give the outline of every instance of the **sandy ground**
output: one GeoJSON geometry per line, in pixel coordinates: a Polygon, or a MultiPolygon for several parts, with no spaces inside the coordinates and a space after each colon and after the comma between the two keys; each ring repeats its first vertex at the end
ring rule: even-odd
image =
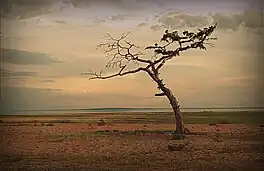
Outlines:
{"type": "Polygon", "coordinates": [[[186,136],[190,144],[180,151],[168,151],[168,144],[171,140],[169,135],[158,133],[132,134],[122,133],[122,131],[137,130],[173,130],[175,125],[169,124],[115,124],[100,126],[96,124],[78,123],[55,123],[50,126],[40,123],[28,123],[24,124],[18,123],[0,123],[0,166],[1,170],[106,170],[140,170],[148,171],[159,170],[185,170],[192,171],[206,170],[210,171],[215,170],[263,170],[264,166],[264,127],[257,125],[237,125],[233,124],[221,125],[195,124],[186,126],[192,131],[200,134],[186,136]],[[107,130],[111,131],[115,130],[115,134],[94,133],[99,130],[107,130]]]}

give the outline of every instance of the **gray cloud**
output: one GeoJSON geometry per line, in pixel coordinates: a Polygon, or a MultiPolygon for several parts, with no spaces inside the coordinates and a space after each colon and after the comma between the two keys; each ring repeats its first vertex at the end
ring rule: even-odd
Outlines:
{"type": "Polygon", "coordinates": [[[104,23],[108,20],[100,18],[96,18],[94,21],[94,23],[100,23],[98,24],[103,23],[104,23]]]}
{"type": "MultiPolygon", "coordinates": [[[[113,6],[124,9],[131,9],[135,10],[144,9],[144,8],[149,6],[149,4],[161,5],[164,4],[162,1],[158,0],[95,0],[97,1],[91,0],[69,0],[73,6],[74,6],[78,8],[85,6],[90,6],[96,4],[97,4],[109,7],[109,6],[113,6]]],[[[174,0],[170,0],[171,2],[174,0]]]]}
{"type": "MultiPolygon", "coordinates": [[[[170,12],[160,16],[158,20],[162,25],[162,27],[169,27],[172,29],[177,29],[185,27],[204,27],[204,26],[209,24],[209,22],[208,17],[203,16],[199,15],[191,15],[186,13],[174,12],[170,12]]],[[[154,30],[158,28],[160,28],[156,26],[152,27],[154,30]]]]}
{"type": "Polygon", "coordinates": [[[67,24],[67,22],[66,21],[58,20],[53,21],[58,24],[67,24]]]}
{"type": "Polygon", "coordinates": [[[264,11],[248,10],[244,12],[241,17],[244,22],[244,26],[248,28],[257,28],[264,27],[263,25],[264,19],[264,12],[262,12],[264,11]]]}
{"type": "Polygon", "coordinates": [[[5,17],[14,18],[18,17],[21,19],[33,17],[46,13],[50,13],[50,10],[60,10],[68,6],[72,6],[76,8],[83,8],[92,7],[92,5],[101,5],[102,7],[113,8],[111,7],[130,10],[136,11],[140,10],[144,10],[147,8],[152,8],[152,6],[157,7],[161,7],[168,6],[168,4],[176,4],[180,1],[168,0],[165,2],[161,0],[95,0],[97,1],[91,0],[4,0],[0,2],[2,11],[1,16],[5,17]]]}
{"type": "Polygon", "coordinates": [[[72,3],[72,4],[77,6],[87,4],[85,5],[98,4],[106,4],[104,5],[113,4],[119,4],[125,0],[95,0],[97,1],[91,0],[70,0],[68,1],[72,3]]]}
{"type": "Polygon", "coordinates": [[[40,6],[52,3],[54,0],[44,0],[46,1],[40,0],[3,0],[2,3],[2,4],[7,5],[9,4],[22,5],[38,6],[40,6]]]}
{"type": "Polygon", "coordinates": [[[1,0],[1,16],[3,17],[10,18],[14,18],[18,17],[21,19],[38,16],[39,15],[50,12],[50,9],[55,7],[59,10],[64,8],[68,5],[71,5],[77,8],[81,8],[89,6],[92,4],[105,4],[105,5],[109,4],[113,4],[115,5],[119,4],[124,1],[122,0],[99,0],[95,1],[91,0],[1,0]]]}
{"type": "MultiPolygon", "coordinates": [[[[232,3],[231,7],[232,6],[237,3],[242,8],[248,6],[251,4],[259,4],[259,0],[255,0],[248,2],[245,0],[238,0],[234,2],[230,2],[226,0],[221,1],[210,1],[206,0],[200,1],[188,0],[190,1],[178,0],[165,0],[167,1],[159,0],[95,0],[97,1],[91,0],[4,0],[0,2],[2,11],[1,16],[5,17],[18,18],[22,19],[25,18],[34,17],[45,13],[49,13],[53,11],[59,11],[69,6],[71,11],[74,8],[93,8],[92,4],[93,5],[101,5],[102,8],[118,8],[124,10],[136,11],[143,10],[154,10],[158,9],[158,11],[170,11],[167,9],[185,9],[190,12],[191,12],[197,5],[198,9],[203,9],[207,11],[214,11],[219,10],[215,7],[219,4],[221,9],[228,4],[232,3]],[[243,6],[240,5],[243,4],[243,6]]],[[[204,22],[200,24],[203,25],[208,22],[200,16],[193,16],[187,15],[185,16],[177,16],[187,21],[180,25],[181,27],[185,25],[193,27],[200,22],[204,22]]],[[[178,20],[175,18],[165,19],[163,18],[161,22],[163,22],[167,25],[177,26],[178,20]],[[176,22],[176,24],[172,23],[176,22]]],[[[112,20],[123,20],[125,16],[114,16],[112,20]]],[[[247,23],[250,26],[255,25],[250,19],[247,23]]],[[[250,5],[257,9],[258,5],[250,5]]],[[[158,16],[154,16],[155,19],[158,16]]]]}
{"type": "Polygon", "coordinates": [[[138,28],[139,28],[149,25],[147,23],[143,22],[139,24],[138,23],[138,28]]]}
{"type": "Polygon", "coordinates": [[[159,5],[160,6],[164,4],[163,1],[157,0],[152,1],[150,0],[115,0],[95,0],[97,1],[91,0],[2,0],[1,3],[1,15],[2,17],[15,18],[19,17],[21,19],[38,16],[39,15],[50,12],[50,10],[59,10],[63,9],[68,6],[71,6],[77,8],[85,8],[90,7],[93,5],[100,5],[103,7],[113,7],[123,9],[130,9],[135,10],[144,9],[149,6],[154,4],[155,6],[159,5]]]}
{"type": "Polygon", "coordinates": [[[229,29],[236,30],[239,26],[240,25],[242,24],[242,20],[243,20],[241,16],[242,15],[229,15],[221,13],[217,13],[213,15],[212,14],[212,18],[215,23],[218,23],[218,28],[223,29],[229,29]]]}
{"type": "Polygon", "coordinates": [[[155,31],[160,30],[166,28],[166,26],[164,25],[152,25],[150,28],[155,31]]]}
{"type": "Polygon", "coordinates": [[[2,69],[0,70],[2,78],[13,79],[26,79],[28,77],[33,77],[38,76],[38,73],[34,72],[23,72],[21,71],[15,72],[0,68],[2,69]]]}
{"type": "Polygon", "coordinates": [[[264,26],[260,23],[263,23],[263,11],[253,10],[247,10],[244,12],[239,14],[235,14],[231,15],[219,13],[212,15],[213,20],[216,24],[216,22],[219,24],[218,27],[224,29],[230,29],[235,30],[240,26],[251,29],[257,29],[262,27],[264,26]]]}
{"type": "MultiPolygon", "coordinates": [[[[211,1],[205,0],[200,0],[199,2],[194,0],[187,0],[189,1],[183,0],[165,0],[167,1],[161,0],[95,0],[97,1],[91,0],[68,0],[76,7],[90,6],[94,4],[98,4],[106,6],[106,7],[113,6],[123,9],[133,10],[137,11],[140,10],[144,10],[147,8],[155,7],[162,8],[166,9],[166,8],[181,6],[206,6],[204,7],[211,6],[209,7],[215,6],[216,3],[219,4],[219,0],[209,0],[211,1]]],[[[236,2],[240,3],[245,1],[247,0],[236,0],[236,2]]],[[[223,0],[222,3],[230,3],[229,1],[225,0],[223,0]]]]}
{"type": "Polygon", "coordinates": [[[30,52],[22,50],[10,49],[1,48],[2,54],[2,62],[7,63],[15,64],[20,65],[50,65],[55,63],[59,63],[61,61],[59,61],[51,56],[51,55],[44,53],[30,52]]]}
{"type": "Polygon", "coordinates": [[[94,21],[94,23],[105,23],[113,21],[123,21],[129,19],[127,18],[132,16],[131,15],[125,14],[117,14],[119,15],[110,16],[112,17],[100,18],[96,18],[94,21]]]}
{"type": "Polygon", "coordinates": [[[54,83],[54,80],[41,80],[40,82],[50,83],[54,83]]]}
{"type": "Polygon", "coordinates": [[[127,15],[117,14],[119,15],[117,15],[110,17],[109,21],[110,20],[115,21],[121,21],[126,19],[127,15]]]}
{"type": "Polygon", "coordinates": [[[218,28],[223,29],[230,29],[234,31],[238,29],[241,26],[250,29],[258,29],[262,27],[263,27],[264,18],[264,12],[256,9],[249,9],[245,11],[240,13],[235,14],[225,13],[217,13],[211,14],[207,16],[197,15],[191,15],[186,13],[178,12],[171,12],[164,14],[160,15],[157,19],[160,24],[151,26],[152,30],[158,30],[162,28],[167,28],[169,27],[173,29],[179,29],[184,27],[193,28],[199,28],[210,25],[211,24],[218,23],[218,28]]]}
{"type": "Polygon", "coordinates": [[[33,17],[44,13],[48,11],[48,9],[52,4],[55,1],[51,0],[44,0],[46,1],[40,0],[4,0],[2,1],[1,2],[1,16],[4,17],[12,18],[15,17],[24,18],[33,17]]]}

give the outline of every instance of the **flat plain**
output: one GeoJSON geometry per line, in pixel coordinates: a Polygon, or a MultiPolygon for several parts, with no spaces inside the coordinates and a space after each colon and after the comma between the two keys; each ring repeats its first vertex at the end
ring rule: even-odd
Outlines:
{"type": "Polygon", "coordinates": [[[242,170],[263,170],[264,166],[264,112],[201,112],[183,113],[184,122],[191,133],[185,137],[189,144],[180,151],[170,151],[167,144],[171,142],[171,135],[175,127],[173,113],[162,113],[139,112],[135,113],[100,113],[48,115],[0,115],[0,170],[86,170],[97,171],[101,170],[120,171],[127,170],[135,171],[176,170],[195,171],[206,170],[210,171],[215,170],[242,170]]]}

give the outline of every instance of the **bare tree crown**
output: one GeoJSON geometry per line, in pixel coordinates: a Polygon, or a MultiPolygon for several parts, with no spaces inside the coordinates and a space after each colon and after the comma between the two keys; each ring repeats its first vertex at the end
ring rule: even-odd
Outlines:
{"type": "Polygon", "coordinates": [[[215,46],[209,41],[217,39],[210,37],[216,28],[217,24],[215,24],[207,28],[199,29],[195,34],[194,32],[184,31],[181,35],[176,31],[170,32],[166,29],[159,43],[146,47],[145,50],[151,50],[154,52],[154,56],[148,59],[142,59],[143,53],[139,52],[134,53],[132,49],[139,48],[139,46],[126,40],[129,34],[130,33],[124,34],[119,38],[115,38],[108,34],[107,34],[109,42],[100,44],[99,43],[98,48],[103,48],[105,53],[109,59],[108,64],[107,62],[106,67],[119,68],[120,70],[115,74],[104,76],[102,75],[102,71],[98,73],[91,71],[87,73],[81,73],[92,75],[91,79],[106,79],[118,76],[124,76],[124,75],[136,73],[140,71],[145,71],[151,76],[154,81],[158,81],[159,70],[163,67],[166,62],[177,56],[180,56],[181,52],[191,49],[195,49],[199,48],[206,51],[206,44],[211,47],[215,46]],[[138,66],[138,68],[131,70],[126,70],[129,63],[132,62],[138,66]],[[177,46],[175,49],[175,44],[177,46]],[[174,47],[171,46],[174,45],[174,47]]]}
{"type": "Polygon", "coordinates": [[[98,73],[90,71],[90,72],[85,74],[90,74],[93,76],[89,79],[106,79],[118,76],[124,76],[124,75],[136,73],[141,71],[145,71],[157,85],[157,87],[161,92],[155,94],[155,96],[166,96],[170,103],[174,112],[176,125],[176,132],[181,134],[185,134],[189,130],[183,126],[180,110],[180,107],[178,102],[172,91],[164,84],[162,79],[160,79],[159,75],[159,71],[164,65],[168,61],[175,57],[180,55],[181,52],[191,49],[195,49],[199,48],[205,50],[206,50],[206,45],[213,46],[210,40],[214,40],[217,38],[211,38],[210,36],[216,28],[217,24],[203,29],[199,29],[196,33],[185,31],[180,35],[179,35],[178,31],[168,32],[170,31],[166,30],[161,39],[159,43],[155,43],[154,45],[145,47],[145,50],[151,50],[155,53],[151,58],[147,59],[142,58],[143,54],[139,52],[133,52],[132,50],[139,47],[138,46],[126,40],[125,40],[129,34],[123,34],[119,39],[113,38],[109,33],[108,35],[109,42],[97,45],[99,46],[97,47],[104,48],[104,53],[110,58],[106,66],[107,67],[120,68],[119,72],[111,75],[106,76],[102,76],[102,71],[98,73]],[[139,66],[132,70],[128,70],[128,64],[132,62],[139,66]]]}

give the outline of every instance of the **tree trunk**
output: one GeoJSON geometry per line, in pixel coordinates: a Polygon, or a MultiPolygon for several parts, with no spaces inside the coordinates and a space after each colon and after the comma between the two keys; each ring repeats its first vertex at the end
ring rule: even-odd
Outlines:
{"type": "Polygon", "coordinates": [[[182,121],[181,113],[180,110],[180,106],[176,98],[173,94],[172,91],[164,86],[162,87],[161,88],[161,89],[167,97],[173,110],[175,118],[175,121],[176,133],[184,135],[185,131],[184,132],[184,127],[182,121]]]}
{"type": "Polygon", "coordinates": [[[165,87],[165,83],[164,85],[163,80],[159,79],[158,74],[155,69],[154,67],[153,69],[153,74],[150,70],[146,70],[146,71],[150,76],[158,85],[158,89],[162,90],[164,92],[160,94],[162,94],[164,93],[168,99],[172,107],[174,113],[175,119],[175,126],[176,128],[175,135],[179,135],[179,139],[183,139],[185,134],[185,130],[186,130],[182,122],[181,114],[180,111],[180,107],[178,102],[176,98],[173,94],[171,90],[169,88],[165,87]]]}

